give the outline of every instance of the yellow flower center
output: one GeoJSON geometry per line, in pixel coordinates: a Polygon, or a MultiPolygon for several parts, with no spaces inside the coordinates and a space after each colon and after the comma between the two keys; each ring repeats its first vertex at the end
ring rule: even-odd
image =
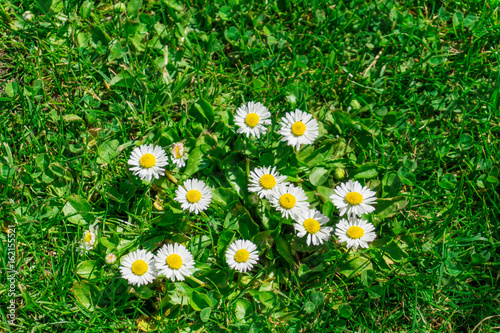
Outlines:
{"type": "Polygon", "coordinates": [[[352,239],[357,239],[361,238],[364,234],[364,229],[358,226],[351,226],[348,230],[347,232],[348,236],[352,239]]]}
{"type": "Polygon", "coordinates": [[[154,155],[147,153],[148,154],[144,154],[140,159],[140,165],[145,168],[150,168],[154,166],[156,162],[156,159],[154,155]]]}
{"type": "Polygon", "coordinates": [[[131,269],[134,274],[138,276],[141,276],[145,274],[148,270],[148,265],[145,261],[138,259],[140,260],[136,260],[132,265],[131,269]]]}
{"type": "Polygon", "coordinates": [[[245,249],[240,249],[235,253],[234,260],[239,263],[245,263],[249,258],[249,252],[245,249]]]}
{"type": "Polygon", "coordinates": [[[296,203],[296,198],[292,195],[287,193],[287,194],[282,195],[279,200],[281,206],[287,209],[290,209],[294,207],[296,203]]]}
{"type": "Polygon", "coordinates": [[[167,257],[166,262],[169,267],[176,270],[180,269],[183,263],[182,258],[177,254],[172,254],[167,257]]]}
{"type": "Polygon", "coordinates": [[[294,123],[291,128],[292,130],[293,135],[298,136],[302,136],[304,133],[306,129],[306,128],[305,124],[301,121],[298,121],[294,123]]]}
{"type": "Polygon", "coordinates": [[[317,233],[320,229],[320,224],[317,220],[310,218],[309,218],[305,220],[303,224],[304,227],[308,233],[313,234],[317,233]]]}
{"type": "Polygon", "coordinates": [[[176,146],[175,149],[176,156],[174,156],[178,159],[182,158],[182,155],[180,153],[180,146],[176,146]]]}
{"type": "Polygon", "coordinates": [[[245,121],[245,122],[249,127],[253,128],[257,125],[260,119],[258,115],[255,113],[250,113],[246,116],[245,121]]]}
{"type": "Polygon", "coordinates": [[[186,195],[187,200],[191,203],[195,203],[199,201],[200,200],[202,196],[200,192],[201,191],[195,190],[197,189],[193,189],[189,191],[188,191],[186,195]]]}
{"type": "Polygon", "coordinates": [[[92,238],[92,234],[89,232],[85,235],[84,240],[87,244],[88,243],[90,242],[92,238]]]}
{"type": "Polygon", "coordinates": [[[356,192],[349,192],[345,197],[345,199],[348,203],[352,205],[356,205],[360,204],[363,200],[363,196],[360,194],[356,192]]]}
{"type": "Polygon", "coordinates": [[[263,188],[267,189],[271,189],[276,185],[276,181],[275,177],[269,174],[264,174],[260,179],[260,184],[263,188]]]}

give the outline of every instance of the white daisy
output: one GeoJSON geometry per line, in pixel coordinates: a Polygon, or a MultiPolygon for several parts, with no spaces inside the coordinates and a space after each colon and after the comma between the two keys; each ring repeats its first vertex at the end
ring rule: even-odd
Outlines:
{"type": "Polygon", "coordinates": [[[335,233],[339,238],[339,242],[347,242],[347,249],[352,247],[356,250],[359,246],[361,247],[368,248],[367,242],[372,242],[376,238],[375,227],[370,223],[362,219],[354,217],[350,217],[348,220],[344,219],[340,220],[336,227],[335,233]]]}
{"type": "Polygon", "coordinates": [[[137,250],[134,252],[130,253],[124,257],[121,263],[120,269],[122,277],[128,280],[129,283],[135,285],[139,287],[146,284],[151,283],[155,279],[156,275],[156,270],[154,266],[154,256],[151,252],[144,250],[137,250]]]}
{"type": "Polygon", "coordinates": [[[270,198],[274,187],[282,184],[287,177],[286,176],[282,176],[276,171],[276,167],[259,167],[250,172],[250,183],[248,189],[251,192],[258,192],[259,198],[270,198]]]}
{"type": "Polygon", "coordinates": [[[111,253],[109,253],[109,254],[105,256],[105,262],[110,265],[114,264],[116,262],[117,258],[115,254],[111,253]]]}
{"type": "Polygon", "coordinates": [[[195,179],[189,179],[184,182],[184,187],[180,185],[176,191],[176,195],[175,200],[182,204],[181,207],[184,210],[188,210],[197,214],[202,211],[207,209],[211,202],[212,196],[211,190],[203,181],[195,179]]]}
{"type": "Polygon", "coordinates": [[[321,244],[330,237],[330,235],[334,228],[328,226],[324,226],[325,223],[329,222],[329,218],[320,212],[312,209],[309,209],[304,213],[297,218],[297,223],[294,223],[294,227],[297,232],[297,237],[303,237],[307,234],[307,245],[314,244],[312,245],[317,245],[321,244]]]}
{"type": "Polygon", "coordinates": [[[186,164],[186,160],[188,159],[187,154],[185,154],[184,148],[184,144],[182,143],[175,143],[171,151],[172,156],[171,159],[174,164],[179,168],[183,168],[186,164]]]}
{"type": "Polygon", "coordinates": [[[260,135],[266,133],[267,129],[264,125],[271,125],[271,119],[270,121],[271,114],[268,110],[262,103],[258,102],[256,103],[251,101],[237,109],[234,117],[234,121],[237,126],[240,126],[236,133],[244,133],[247,137],[251,136],[260,137],[260,135]]]}
{"type": "Polygon", "coordinates": [[[363,186],[357,181],[350,180],[346,183],[342,183],[334,189],[335,194],[331,195],[330,198],[336,207],[340,210],[339,215],[342,216],[347,213],[347,217],[355,215],[359,217],[363,214],[372,212],[376,209],[372,205],[376,204],[375,192],[370,190],[365,186],[363,186]]]}
{"type": "Polygon", "coordinates": [[[281,184],[281,185],[274,187],[270,201],[272,206],[282,213],[282,217],[287,218],[291,217],[291,218],[295,219],[303,213],[304,213],[309,206],[309,204],[307,201],[307,197],[303,189],[292,184],[287,185],[281,184]]]}
{"type": "Polygon", "coordinates": [[[312,144],[318,136],[319,134],[317,121],[313,118],[311,114],[302,111],[298,109],[288,113],[283,117],[281,119],[281,129],[277,132],[283,136],[282,141],[287,141],[287,145],[295,146],[298,151],[300,148],[301,144],[312,144]]]}
{"type": "Polygon", "coordinates": [[[192,272],[191,271],[194,267],[194,260],[192,254],[188,251],[184,245],[175,243],[175,244],[164,245],[158,252],[155,258],[157,271],[159,275],[163,275],[174,282],[177,280],[182,282],[187,276],[191,276],[192,272]]]}
{"type": "Polygon", "coordinates": [[[165,171],[164,166],[168,165],[168,158],[164,150],[159,146],[154,147],[151,143],[150,145],[141,145],[140,147],[136,147],[132,152],[128,164],[132,167],[128,168],[133,172],[134,175],[138,175],[141,180],[144,179],[151,181],[152,177],[159,178],[165,171]]]}
{"type": "Polygon", "coordinates": [[[258,255],[257,246],[249,240],[237,240],[228,247],[226,254],[226,261],[231,269],[234,269],[243,272],[251,270],[257,263],[259,259],[258,255]]]}
{"type": "Polygon", "coordinates": [[[82,240],[82,244],[80,246],[81,249],[87,251],[92,250],[96,241],[97,232],[97,228],[95,228],[91,225],[90,227],[89,225],[89,230],[84,231],[84,236],[82,240]]]}

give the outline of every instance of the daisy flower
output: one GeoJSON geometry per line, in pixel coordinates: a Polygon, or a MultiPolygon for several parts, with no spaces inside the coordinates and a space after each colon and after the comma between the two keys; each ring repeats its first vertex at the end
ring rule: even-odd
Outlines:
{"type": "Polygon", "coordinates": [[[294,223],[294,227],[297,232],[297,237],[303,237],[307,234],[307,243],[308,247],[312,242],[313,245],[317,245],[321,244],[330,237],[331,232],[333,231],[333,227],[324,226],[325,223],[329,222],[329,218],[320,212],[312,209],[310,209],[298,217],[297,222],[298,223],[294,223]]]}
{"type": "Polygon", "coordinates": [[[188,158],[185,153],[184,148],[184,144],[182,143],[175,143],[171,151],[172,156],[171,159],[174,164],[179,168],[185,167],[186,163],[187,162],[185,162],[188,158]]]}
{"type": "Polygon", "coordinates": [[[264,125],[271,125],[271,119],[270,121],[271,114],[268,110],[262,103],[258,102],[256,103],[251,101],[237,109],[234,117],[234,121],[237,126],[240,126],[236,133],[244,133],[247,137],[252,136],[259,138],[261,134],[266,133],[267,129],[264,125]]]}
{"type": "Polygon", "coordinates": [[[300,148],[301,144],[312,144],[319,134],[317,121],[313,118],[311,114],[302,111],[298,109],[288,113],[283,117],[281,119],[281,129],[277,132],[283,136],[282,141],[287,141],[287,145],[295,146],[298,151],[300,148]]]}
{"type": "Polygon", "coordinates": [[[121,274],[123,278],[127,280],[130,284],[135,285],[139,287],[142,285],[148,284],[154,280],[156,276],[156,270],[154,266],[154,256],[151,252],[144,250],[137,250],[134,252],[130,253],[123,258],[120,268],[121,274]]]}
{"type": "Polygon", "coordinates": [[[117,259],[115,254],[111,253],[109,253],[109,254],[105,256],[105,262],[110,265],[114,264],[115,263],[117,259]]]}
{"type": "Polygon", "coordinates": [[[246,240],[237,240],[228,247],[226,254],[226,261],[231,269],[234,269],[238,271],[243,272],[251,270],[257,263],[259,259],[256,245],[250,241],[246,240]]]}
{"type": "Polygon", "coordinates": [[[376,209],[372,205],[376,204],[375,192],[370,190],[365,186],[363,186],[357,181],[350,180],[346,183],[342,183],[334,189],[335,194],[331,195],[330,198],[336,207],[340,210],[339,215],[342,216],[347,213],[347,216],[353,216],[355,215],[359,217],[363,214],[372,212],[376,209]]]}
{"type": "Polygon", "coordinates": [[[304,213],[309,206],[309,204],[307,201],[307,197],[303,189],[292,184],[287,185],[281,184],[273,189],[272,196],[270,202],[272,206],[282,213],[282,217],[287,218],[292,217],[290,218],[296,219],[300,215],[304,213]]]}
{"type": "Polygon", "coordinates": [[[84,236],[82,240],[82,244],[81,244],[80,248],[87,251],[92,250],[96,241],[97,232],[97,228],[95,228],[91,225],[90,227],[89,225],[89,230],[84,231],[84,236]]]}
{"type": "Polygon", "coordinates": [[[354,217],[350,217],[348,220],[344,219],[340,220],[336,227],[335,233],[339,238],[339,242],[347,242],[347,248],[352,248],[357,249],[359,246],[364,248],[368,248],[367,242],[372,242],[376,238],[375,227],[370,223],[362,219],[354,217]]]}
{"type": "Polygon", "coordinates": [[[211,190],[203,181],[195,179],[189,179],[184,182],[184,187],[180,185],[176,191],[176,195],[175,200],[182,204],[181,207],[184,210],[188,210],[197,214],[202,211],[207,209],[211,202],[212,196],[211,190]]]}
{"type": "Polygon", "coordinates": [[[250,183],[248,189],[251,192],[258,192],[259,198],[270,198],[273,190],[275,187],[283,183],[283,181],[288,177],[282,176],[276,171],[276,167],[262,167],[256,168],[250,172],[250,183]]]}
{"type": "Polygon", "coordinates": [[[174,282],[177,280],[182,282],[186,277],[191,276],[192,272],[191,271],[194,267],[194,262],[193,255],[188,251],[184,245],[178,244],[174,244],[164,245],[158,252],[155,258],[157,271],[159,275],[163,275],[174,282]]]}
{"type": "Polygon", "coordinates": [[[159,178],[159,176],[165,172],[164,168],[168,163],[168,158],[165,152],[161,147],[157,146],[156,147],[152,145],[141,145],[140,147],[136,147],[132,152],[128,164],[132,167],[128,168],[133,172],[134,175],[138,175],[141,180],[144,179],[151,181],[152,177],[159,178]]]}

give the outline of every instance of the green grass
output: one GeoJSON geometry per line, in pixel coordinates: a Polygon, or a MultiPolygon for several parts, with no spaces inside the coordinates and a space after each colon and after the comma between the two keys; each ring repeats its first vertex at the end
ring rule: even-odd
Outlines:
{"type": "MultiPolygon", "coordinates": [[[[5,332],[133,332],[144,330],[175,332],[491,332],[500,328],[499,272],[500,206],[498,176],[500,153],[498,1],[290,1],[210,2],[191,0],[183,5],[172,0],[120,3],[43,0],[7,1],[0,3],[0,218],[5,225],[16,222],[17,304],[16,326],[0,325],[5,332]],[[312,206],[328,214],[332,227],[339,219],[337,211],[327,198],[340,180],[334,176],[337,168],[378,192],[377,211],[366,217],[375,225],[378,237],[368,250],[350,252],[334,237],[322,247],[306,247],[304,240],[296,237],[291,224],[247,192],[247,170],[270,162],[306,190],[312,206]],[[139,180],[128,171],[127,161],[134,146],[150,142],[166,147],[183,139],[192,154],[187,168],[171,174],[180,181],[193,176],[204,180],[217,192],[210,209],[202,216],[183,214],[173,197],[177,186],[165,178],[150,184],[139,180]],[[162,244],[173,241],[186,244],[197,260],[196,280],[175,284],[158,278],[153,285],[131,292],[116,268],[104,264],[104,256],[112,250],[121,256],[139,247],[154,251],[162,244]],[[240,105],[251,100],[263,102],[273,115],[273,130],[278,130],[277,119],[295,108],[312,113],[321,125],[319,139],[298,152],[278,141],[281,136],[271,131],[261,140],[248,140],[237,134],[232,115],[240,105]],[[260,265],[247,275],[230,272],[222,257],[230,240],[240,238],[252,239],[260,248],[260,265]],[[79,245],[86,229],[99,220],[99,246],[80,256],[79,245]],[[329,177],[316,181],[309,177],[326,169],[329,177]],[[25,10],[34,13],[33,21],[23,21],[25,10]],[[164,45],[168,45],[168,65],[164,68],[164,45]],[[163,70],[167,70],[170,82],[165,84],[163,70]]],[[[6,229],[1,231],[0,313],[5,320],[10,300],[6,229]]]]}

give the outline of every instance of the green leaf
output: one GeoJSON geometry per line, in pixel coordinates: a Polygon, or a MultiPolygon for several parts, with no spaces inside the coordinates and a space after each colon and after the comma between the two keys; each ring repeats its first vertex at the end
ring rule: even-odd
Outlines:
{"type": "Polygon", "coordinates": [[[62,211],[67,218],[68,222],[79,225],[85,225],[89,223],[94,221],[94,217],[91,213],[92,208],[86,200],[81,197],[77,195],[71,196],[63,207],[62,211]]]}
{"type": "Polygon", "coordinates": [[[377,201],[376,209],[374,213],[378,216],[384,218],[390,217],[394,215],[399,211],[405,208],[408,202],[403,196],[398,196],[393,198],[387,199],[379,198],[377,201]]]}
{"type": "Polygon", "coordinates": [[[153,290],[151,290],[147,285],[143,285],[139,287],[134,287],[136,295],[143,299],[147,299],[151,298],[154,294],[153,290]]]}
{"type": "Polygon", "coordinates": [[[447,180],[441,180],[438,185],[442,188],[451,190],[455,188],[455,184],[447,180]]]}
{"type": "Polygon", "coordinates": [[[93,284],[87,281],[83,281],[79,282],[74,282],[72,287],[70,290],[74,295],[77,302],[85,308],[90,311],[94,311],[94,304],[96,304],[96,301],[100,292],[99,288],[93,284]]]}
{"type": "Polygon", "coordinates": [[[339,310],[339,315],[344,318],[347,319],[351,317],[353,313],[353,311],[350,305],[346,304],[342,304],[344,305],[339,306],[338,312],[339,310]]]}
{"type": "Polygon", "coordinates": [[[35,159],[35,161],[37,165],[41,170],[42,171],[44,171],[49,167],[50,161],[49,157],[45,154],[39,154],[35,159]]]}
{"type": "Polygon", "coordinates": [[[90,279],[99,278],[100,276],[100,270],[97,266],[97,261],[93,260],[87,260],[89,261],[84,261],[79,264],[77,268],[77,274],[82,278],[86,279],[90,279]]]}
{"type": "Polygon", "coordinates": [[[374,269],[370,261],[366,258],[354,255],[355,256],[351,256],[349,260],[345,262],[339,267],[340,271],[340,273],[346,276],[346,277],[350,277],[354,275],[358,275],[362,273],[362,272],[366,270],[370,270],[374,269]]]}
{"type": "Polygon", "coordinates": [[[279,236],[276,240],[276,247],[278,251],[279,254],[291,265],[295,264],[295,260],[291,252],[291,248],[289,242],[288,242],[284,239],[280,237],[279,236]]]}
{"type": "Polygon", "coordinates": [[[464,16],[462,12],[455,12],[452,19],[454,28],[460,27],[463,20],[464,16]]]}
{"type": "Polygon", "coordinates": [[[93,7],[93,3],[91,1],[87,0],[83,2],[80,8],[80,17],[83,19],[87,19],[90,15],[91,11],[93,7]]]}
{"type": "Polygon", "coordinates": [[[184,173],[189,177],[190,177],[197,172],[209,166],[209,162],[207,161],[203,158],[205,154],[203,150],[201,148],[205,146],[200,146],[195,148],[190,152],[187,163],[184,173]]]}
{"type": "Polygon", "coordinates": [[[201,293],[195,290],[193,290],[190,300],[190,304],[193,308],[196,311],[200,311],[205,308],[208,307],[212,307],[212,305],[210,299],[207,295],[201,293]]]}
{"type": "Polygon", "coordinates": [[[234,312],[236,317],[238,321],[242,322],[246,322],[246,318],[252,314],[253,312],[253,307],[251,303],[247,300],[243,299],[238,299],[235,304],[234,308],[234,312]]]}
{"type": "Polygon", "coordinates": [[[378,169],[376,163],[371,162],[364,165],[359,168],[354,172],[353,177],[354,178],[368,179],[377,177],[378,173],[378,169]]]}
{"type": "Polygon", "coordinates": [[[323,303],[325,299],[325,294],[321,292],[317,291],[316,291],[311,294],[311,299],[312,301],[315,305],[317,307],[323,304],[323,303]]]}
{"type": "Polygon", "coordinates": [[[214,122],[215,116],[214,110],[213,109],[211,105],[206,101],[202,99],[200,99],[190,107],[189,112],[198,122],[205,123],[210,128],[214,122]]]}
{"type": "Polygon", "coordinates": [[[96,161],[100,164],[111,163],[112,160],[117,157],[120,153],[119,149],[120,143],[119,141],[115,139],[116,140],[108,140],[99,145],[98,150],[98,154],[100,158],[96,161]]]}
{"type": "Polygon", "coordinates": [[[64,115],[63,118],[64,121],[69,122],[80,121],[84,123],[84,120],[80,117],[78,115],[72,114],[67,114],[69,115],[64,115]]]}
{"type": "Polygon", "coordinates": [[[401,188],[401,181],[397,174],[397,173],[392,171],[385,174],[382,180],[382,197],[392,197],[396,196],[399,192],[401,188]]]}
{"type": "Polygon", "coordinates": [[[206,323],[209,320],[211,312],[211,307],[207,307],[203,309],[202,309],[200,313],[200,317],[201,321],[206,323]]]}
{"type": "Polygon", "coordinates": [[[331,169],[327,169],[322,167],[316,167],[314,168],[313,168],[309,175],[309,179],[312,185],[316,186],[321,185],[327,180],[331,169]]]}
{"type": "Polygon", "coordinates": [[[143,4],[143,0],[130,0],[127,5],[127,12],[129,17],[131,18],[135,18],[138,14],[139,10],[142,6],[143,4]]]}
{"type": "Polygon", "coordinates": [[[362,284],[366,287],[370,287],[376,277],[375,272],[372,270],[366,270],[362,272],[361,276],[361,280],[362,284]]]}
{"type": "Polygon", "coordinates": [[[99,43],[104,46],[107,47],[111,39],[107,33],[99,26],[95,26],[89,31],[91,39],[91,40],[94,45],[98,45],[99,43]]]}
{"type": "Polygon", "coordinates": [[[309,301],[307,301],[304,307],[304,310],[309,314],[313,312],[314,312],[315,308],[315,306],[313,302],[309,301]]]}
{"type": "Polygon", "coordinates": [[[5,92],[9,97],[13,98],[17,96],[19,92],[19,86],[17,82],[15,81],[14,81],[7,83],[5,86],[5,92]]]}

